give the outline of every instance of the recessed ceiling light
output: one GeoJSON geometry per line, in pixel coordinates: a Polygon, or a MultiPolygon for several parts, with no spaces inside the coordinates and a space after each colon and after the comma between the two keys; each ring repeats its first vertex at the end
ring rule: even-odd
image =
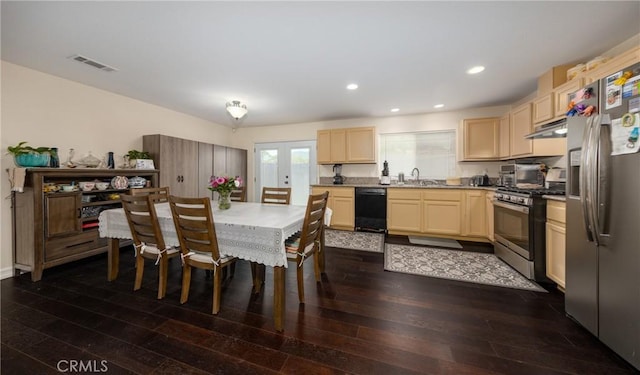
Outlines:
{"type": "Polygon", "coordinates": [[[434,105],[434,108],[439,109],[439,108],[443,108],[444,106],[444,104],[438,104],[434,105]]]}
{"type": "Polygon", "coordinates": [[[481,72],[485,70],[485,67],[483,66],[475,66],[467,70],[467,74],[476,74],[481,72]]]}
{"type": "Polygon", "coordinates": [[[346,89],[347,88],[349,90],[356,90],[358,87],[358,85],[354,83],[347,85],[346,89]]]}
{"type": "Polygon", "coordinates": [[[401,109],[397,108],[394,108],[389,111],[393,112],[397,112],[401,109]]]}

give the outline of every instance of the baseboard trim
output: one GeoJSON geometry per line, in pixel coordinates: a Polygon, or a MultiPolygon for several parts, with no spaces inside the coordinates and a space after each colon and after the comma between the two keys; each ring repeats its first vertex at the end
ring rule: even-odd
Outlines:
{"type": "Polygon", "coordinates": [[[9,278],[14,276],[14,271],[13,267],[5,267],[7,268],[0,269],[0,280],[3,279],[9,278]]]}

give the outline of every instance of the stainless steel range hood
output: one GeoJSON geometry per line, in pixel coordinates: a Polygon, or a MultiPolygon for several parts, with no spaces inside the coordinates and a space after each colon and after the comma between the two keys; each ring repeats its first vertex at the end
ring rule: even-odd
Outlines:
{"type": "Polygon", "coordinates": [[[563,119],[536,127],[534,132],[525,136],[526,139],[557,138],[566,137],[567,129],[567,123],[566,119],[563,119]]]}

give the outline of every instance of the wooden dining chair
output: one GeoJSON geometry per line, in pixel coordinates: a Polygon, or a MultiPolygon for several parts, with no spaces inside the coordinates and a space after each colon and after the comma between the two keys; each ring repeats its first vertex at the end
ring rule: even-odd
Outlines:
{"type": "Polygon", "coordinates": [[[180,303],[184,303],[188,300],[191,278],[191,267],[209,270],[213,273],[213,293],[212,314],[217,314],[220,309],[222,274],[222,269],[234,263],[236,259],[235,257],[221,255],[219,251],[210,200],[208,197],[200,198],[186,198],[170,196],[169,203],[182,253],[183,267],[182,289],[180,303]]]}
{"type": "Polygon", "coordinates": [[[120,197],[122,204],[132,236],[135,249],[136,259],[136,273],[134,285],[134,291],[141,289],[145,259],[154,261],[155,265],[159,265],[158,299],[164,298],[166,291],[168,267],[168,260],[179,255],[179,250],[170,246],[166,246],[159,224],[152,196],[148,195],[137,195],[121,194],[120,197]]]}
{"type": "Polygon", "coordinates": [[[231,201],[242,202],[246,202],[246,190],[244,186],[243,186],[235,188],[231,192],[230,199],[231,201]]]}
{"type": "Polygon", "coordinates": [[[329,193],[325,191],[324,193],[309,196],[304,220],[302,228],[298,235],[293,236],[285,241],[285,246],[287,253],[287,259],[296,264],[297,274],[298,293],[300,303],[304,303],[304,284],[303,265],[304,261],[312,257],[314,258],[314,271],[316,282],[320,282],[320,260],[319,255],[321,243],[321,235],[323,231],[324,223],[324,219],[329,193]]]}
{"type": "Polygon", "coordinates": [[[289,205],[290,204],[291,188],[267,187],[263,187],[261,199],[261,203],[269,203],[289,205]]]}
{"type": "Polygon", "coordinates": [[[163,202],[168,202],[168,198],[170,194],[169,188],[170,187],[167,186],[163,187],[139,188],[134,188],[130,189],[130,194],[136,196],[140,195],[143,196],[151,196],[153,201],[156,203],[163,202]]]}

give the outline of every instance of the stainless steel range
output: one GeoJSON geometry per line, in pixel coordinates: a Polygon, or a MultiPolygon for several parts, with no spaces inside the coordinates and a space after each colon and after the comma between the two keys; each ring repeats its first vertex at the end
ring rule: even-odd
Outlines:
{"type": "Polygon", "coordinates": [[[508,187],[510,188],[499,188],[496,192],[494,200],[494,227],[496,241],[494,245],[495,254],[526,277],[539,282],[552,282],[546,276],[545,247],[546,238],[545,233],[546,211],[546,202],[542,195],[565,195],[564,189],[525,189],[508,187]]]}

